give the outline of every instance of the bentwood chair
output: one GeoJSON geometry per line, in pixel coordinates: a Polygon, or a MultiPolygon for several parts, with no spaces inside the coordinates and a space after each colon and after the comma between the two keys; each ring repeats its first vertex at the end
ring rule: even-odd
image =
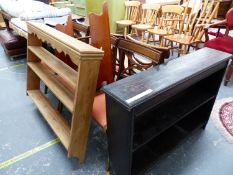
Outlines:
{"type": "Polygon", "coordinates": [[[117,26],[117,30],[120,26],[123,26],[124,28],[124,36],[126,36],[128,34],[129,28],[131,25],[136,24],[136,22],[139,12],[139,8],[141,3],[138,1],[125,1],[125,16],[124,20],[120,20],[116,21],[117,26]]]}
{"type": "MultiPolygon", "coordinates": [[[[215,49],[229,53],[233,55],[233,37],[229,36],[229,31],[233,29],[233,8],[231,8],[228,12],[226,16],[226,20],[224,20],[218,23],[210,25],[209,28],[214,27],[220,26],[221,28],[225,23],[226,29],[225,36],[222,37],[220,36],[208,41],[205,43],[205,47],[207,47],[215,49]]],[[[224,83],[225,87],[227,85],[230,80],[231,77],[233,73],[233,62],[231,59],[231,62],[228,68],[226,76],[224,83]]]]}

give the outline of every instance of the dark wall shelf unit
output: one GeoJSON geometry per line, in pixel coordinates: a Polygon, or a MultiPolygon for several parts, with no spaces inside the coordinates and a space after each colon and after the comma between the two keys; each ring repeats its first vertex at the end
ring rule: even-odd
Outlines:
{"type": "Polygon", "coordinates": [[[104,87],[103,90],[106,94],[107,108],[107,116],[108,128],[107,133],[108,137],[110,164],[112,173],[119,175],[143,174],[157,161],[159,157],[170,151],[176,145],[182,140],[195,131],[200,128],[204,129],[207,123],[214,103],[229,59],[232,55],[212,49],[205,48],[198,51],[169,62],[165,65],[159,66],[109,85],[104,87]]]}

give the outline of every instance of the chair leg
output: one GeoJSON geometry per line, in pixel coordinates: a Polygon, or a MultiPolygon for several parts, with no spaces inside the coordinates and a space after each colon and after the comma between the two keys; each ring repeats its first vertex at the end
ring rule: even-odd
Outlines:
{"type": "Polygon", "coordinates": [[[182,50],[182,44],[179,44],[178,55],[178,57],[180,57],[182,50]]]}
{"type": "Polygon", "coordinates": [[[126,25],[124,28],[124,36],[126,39],[128,28],[126,25]]]}
{"type": "Polygon", "coordinates": [[[152,40],[154,43],[155,46],[156,44],[155,35],[153,33],[152,36],[152,40]]]}
{"type": "Polygon", "coordinates": [[[143,30],[141,33],[142,36],[141,37],[142,42],[144,42],[144,38],[145,32],[143,30]]]}
{"type": "Polygon", "coordinates": [[[186,55],[188,52],[187,45],[184,45],[184,54],[186,55]]]}
{"type": "Polygon", "coordinates": [[[173,45],[173,41],[170,41],[171,47],[171,53],[172,57],[174,54],[173,49],[174,49],[173,45]]]}
{"type": "Polygon", "coordinates": [[[232,60],[228,68],[226,76],[224,83],[225,86],[227,86],[227,85],[230,80],[233,73],[233,62],[232,60]]]}
{"type": "Polygon", "coordinates": [[[150,34],[149,32],[146,40],[147,45],[148,44],[150,39],[150,34]]]}
{"type": "Polygon", "coordinates": [[[45,85],[44,94],[47,94],[48,93],[48,89],[47,85],[45,85]]]}

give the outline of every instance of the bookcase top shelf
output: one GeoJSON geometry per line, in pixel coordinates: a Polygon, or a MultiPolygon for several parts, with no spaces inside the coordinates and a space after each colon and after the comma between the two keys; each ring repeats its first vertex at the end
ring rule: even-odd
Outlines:
{"type": "MultiPolygon", "coordinates": [[[[147,98],[153,100],[156,96],[157,100],[161,102],[164,97],[164,100],[170,96],[174,95],[172,89],[176,89],[174,93],[176,93],[183,88],[190,86],[196,82],[203,78],[203,73],[207,76],[218,68],[219,65],[223,64],[233,56],[230,54],[212,49],[207,48],[203,48],[189,55],[186,55],[179,58],[171,61],[164,65],[161,65],[140,73],[114,83],[103,87],[103,91],[107,94],[111,96],[116,100],[122,104],[128,111],[135,107],[139,107],[146,106],[146,103],[150,103],[147,98]],[[168,95],[167,89],[171,89],[168,95]],[[160,98],[161,100],[157,99],[160,98]]],[[[153,102],[155,106],[157,102],[153,102]]]]}

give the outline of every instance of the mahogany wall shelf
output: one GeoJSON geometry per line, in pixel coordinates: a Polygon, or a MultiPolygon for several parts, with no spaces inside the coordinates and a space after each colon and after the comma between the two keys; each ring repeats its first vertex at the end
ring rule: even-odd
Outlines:
{"type": "Polygon", "coordinates": [[[191,133],[199,128],[205,128],[219,89],[229,58],[233,56],[229,54],[208,48],[205,48],[198,51],[169,62],[165,65],[159,66],[143,72],[113,83],[104,87],[103,90],[106,94],[107,110],[107,118],[108,128],[107,132],[108,140],[110,163],[111,170],[113,174],[121,175],[142,174],[150,168],[161,155],[168,152],[183,139],[191,133]]]}
{"type": "Polygon", "coordinates": [[[93,101],[96,89],[96,85],[99,69],[100,62],[103,56],[103,51],[97,49],[60,32],[46,25],[38,23],[28,22],[28,43],[27,66],[27,93],[32,99],[45,119],[59,138],[66,149],[67,149],[69,157],[77,157],[82,162],[84,161],[88,134],[91,117],[91,113],[93,101]],[[40,82],[43,81],[52,92],[67,108],[72,114],[72,121],[70,126],[60,113],[55,109],[53,107],[49,100],[40,90],[40,82]],[[69,55],[74,63],[78,66],[78,70],[76,71],[71,68],[43,47],[41,46],[44,41],[59,52],[63,52],[69,55]]]}

